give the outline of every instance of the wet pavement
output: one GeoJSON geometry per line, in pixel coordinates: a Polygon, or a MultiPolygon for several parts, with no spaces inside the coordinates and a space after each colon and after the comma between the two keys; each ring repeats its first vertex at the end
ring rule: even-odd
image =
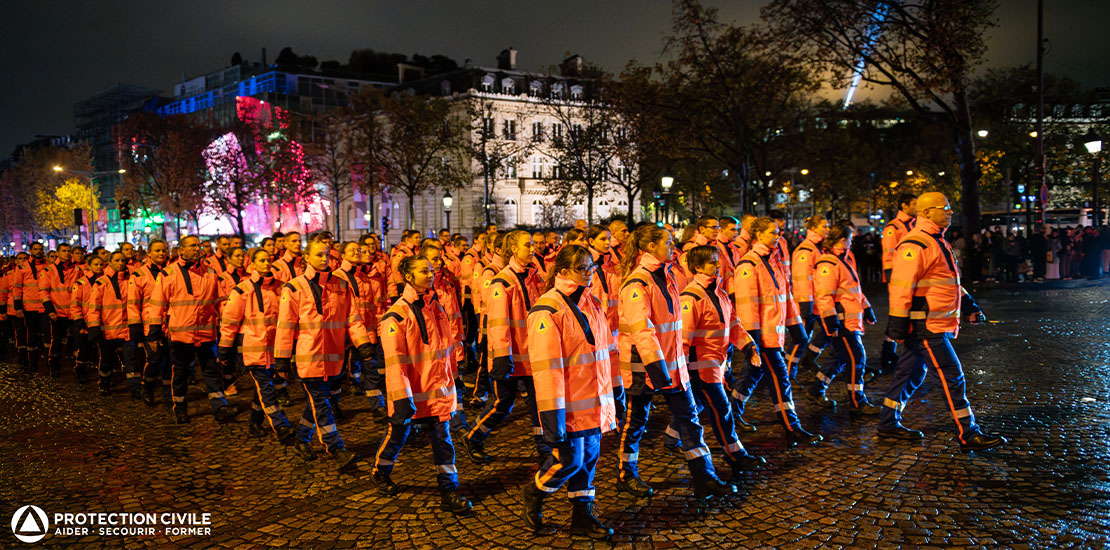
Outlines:
{"type": "MultiPolygon", "coordinates": [[[[651,500],[633,500],[615,491],[616,440],[606,435],[596,481],[599,514],[618,531],[612,542],[619,548],[916,548],[983,547],[1006,548],[1104,548],[1110,545],[1110,347],[1110,286],[1085,288],[978,292],[977,298],[992,322],[984,327],[966,327],[955,344],[968,374],[969,399],[983,429],[1009,437],[1009,444],[991,452],[964,454],[958,449],[941,390],[929,378],[907,407],[905,423],[927,434],[921,443],[889,443],[875,438],[875,420],[850,420],[844,411],[823,413],[799,394],[795,400],[804,426],[824,434],[826,441],[813,449],[787,450],[764,389],[755,396],[746,418],[759,424],[759,432],[741,437],[748,450],[768,458],[766,468],[746,475],[737,495],[699,507],[684,461],[665,452],[660,442],[667,408],[656,410],[640,454],[642,476],[659,491],[651,500]]],[[[439,510],[429,440],[418,433],[403,451],[393,477],[404,491],[396,497],[380,496],[371,485],[366,461],[342,473],[326,457],[307,464],[274,440],[248,438],[245,413],[232,424],[216,425],[199,386],[190,387],[191,425],[175,426],[170,413],[131,401],[120,383],[112,397],[98,397],[94,383],[77,387],[68,371],[59,379],[23,375],[11,364],[0,366],[0,500],[5,524],[18,507],[31,503],[47,511],[52,524],[56,513],[122,512],[211,514],[210,535],[100,536],[94,527],[87,536],[48,535],[38,545],[69,547],[525,548],[529,547],[588,548],[595,544],[569,537],[569,507],[561,491],[546,501],[547,530],[537,535],[526,531],[519,516],[519,490],[536,469],[528,421],[517,412],[486,444],[496,463],[482,467],[458,456],[462,492],[476,503],[471,517],[456,518],[439,510]]],[[[351,419],[338,425],[347,446],[369,457],[376,450],[385,429],[372,422],[363,397],[343,396],[351,419]]],[[[881,332],[875,328],[866,338],[867,350],[876,356],[881,332]]],[[[867,391],[876,402],[889,378],[881,377],[867,391]]],[[[4,527],[1,547],[25,547],[4,527]]],[[[835,381],[829,395],[844,398],[844,386],[835,381]]],[[[869,290],[879,311],[885,309],[878,289],[869,290]]],[[[296,391],[297,404],[290,416],[297,417],[303,402],[296,391]]],[[[232,399],[247,409],[246,394],[232,399]]],[[[728,471],[717,454],[718,470],[728,471]]]]}

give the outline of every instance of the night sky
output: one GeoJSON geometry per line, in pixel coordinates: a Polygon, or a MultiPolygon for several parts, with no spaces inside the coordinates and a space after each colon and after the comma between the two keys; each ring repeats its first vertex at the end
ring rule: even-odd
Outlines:
{"type": "MultiPolygon", "coordinates": [[[[251,0],[178,2],[105,0],[75,2],[4,0],[0,5],[0,71],[5,81],[0,88],[0,155],[8,155],[16,145],[36,136],[73,133],[73,104],[118,82],[138,84],[170,93],[182,74],[191,77],[226,67],[234,51],[255,62],[264,46],[271,64],[283,47],[291,46],[297,54],[346,62],[351,49],[370,48],[378,51],[448,55],[461,63],[468,57],[478,64],[493,65],[498,51],[510,46],[518,50],[518,67],[532,71],[556,64],[571,52],[611,70],[619,71],[630,58],[646,64],[657,60],[670,25],[671,3],[664,0],[563,0],[559,2],[481,1],[317,1],[251,0]]],[[[1047,72],[1067,75],[1090,87],[1110,87],[1110,58],[1106,49],[1106,23],[1110,18],[1110,0],[1046,0],[1045,35],[1053,42],[1045,63],[1047,72]]],[[[1007,66],[1035,62],[1035,0],[1000,0],[999,27],[991,32],[988,66],[1007,66]]],[[[763,0],[704,1],[720,7],[725,19],[747,22],[756,20],[763,0]]]]}

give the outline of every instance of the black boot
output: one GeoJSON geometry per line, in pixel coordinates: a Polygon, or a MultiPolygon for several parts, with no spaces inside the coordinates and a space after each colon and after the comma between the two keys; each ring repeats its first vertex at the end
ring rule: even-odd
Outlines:
{"type": "Polygon", "coordinates": [[[134,386],[130,388],[130,396],[133,401],[138,401],[143,399],[142,389],[141,386],[134,386]]]}
{"type": "Polygon", "coordinates": [[[876,431],[879,438],[900,440],[907,441],[917,441],[923,439],[924,435],[921,431],[908,429],[900,424],[891,429],[880,429],[876,431]]]}
{"type": "Polygon", "coordinates": [[[256,423],[252,421],[248,425],[248,432],[251,437],[258,438],[262,437],[266,434],[261,423],[256,423]]]}
{"type": "Polygon", "coordinates": [[[492,457],[485,453],[483,446],[481,443],[473,441],[468,437],[463,438],[464,449],[468,457],[476,464],[486,464],[492,461],[492,457]]]}
{"type": "Polygon", "coordinates": [[[745,421],[742,417],[736,416],[735,419],[735,428],[737,432],[752,433],[756,432],[758,427],[745,421]]]}
{"type": "Polygon", "coordinates": [[[850,406],[849,411],[850,415],[875,416],[881,413],[881,408],[873,404],[866,400],[865,400],[856,405],[850,406]]]}
{"type": "Polygon", "coordinates": [[[458,494],[457,490],[451,489],[441,491],[441,509],[452,513],[456,515],[462,515],[468,513],[472,508],[472,503],[467,499],[458,494]]]}
{"type": "Polygon", "coordinates": [[[734,494],[736,491],[736,486],[721,481],[714,476],[707,481],[695,486],[695,497],[699,499],[704,499],[734,494]]]}
{"type": "Polygon", "coordinates": [[[231,421],[239,412],[237,405],[228,404],[217,409],[214,414],[215,418],[218,422],[225,423],[231,421]]]}
{"type": "Polygon", "coordinates": [[[812,434],[799,427],[786,431],[786,436],[789,446],[793,447],[800,444],[805,445],[815,445],[824,439],[820,434],[812,434]]]}
{"type": "Polygon", "coordinates": [[[283,444],[289,444],[290,440],[295,434],[295,430],[290,426],[285,424],[277,426],[276,431],[276,435],[279,442],[283,444]]]}
{"type": "Polygon", "coordinates": [[[144,386],[143,389],[142,399],[145,405],[149,407],[156,407],[157,403],[154,392],[154,388],[150,386],[144,386]]]}
{"type": "Polygon", "coordinates": [[[338,405],[340,404],[336,403],[331,405],[331,409],[333,417],[337,421],[344,421],[348,419],[348,416],[342,408],[338,405]]]}
{"type": "Polygon", "coordinates": [[[77,384],[84,384],[89,381],[87,372],[87,368],[83,363],[79,363],[75,365],[74,373],[77,384]]]}
{"type": "Polygon", "coordinates": [[[896,342],[884,340],[881,350],[880,359],[880,370],[879,374],[888,374],[892,373],[896,365],[898,358],[896,342]]]}
{"type": "Polygon", "coordinates": [[[283,407],[292,407],[294,403],[292,399],[289,394],[287,387],[282,387],[280,388],[276,388],[275,391],[277,398],[278,403],[283,407]]]}
{"type": "Polygon", "coordinates": [[[299,441],[294,445],[295,454],[305,461],[311,461],[316,460],[317,457],[309,442],[299,441]]]}
{"type": "Polygon", "coordinates": [[[837,403],[835,400],[828,398],[825,392],[826,388],[819,382],[813,382],[806,390],[807,395],[815,404],[824,409],[832,409],[836,407],[837,403]]]}
{"type": "Polygon", "coordinates": [[[638,476],[623,480],[618,479],[617,484],[618,491],[626,492],[637,498],[653,496],[654,492],[653,488],[644,482],[638,476]]]}
{"type": "Polygon", "coordinates": [[[583,536],[597,540],[608,540],[613,535],[614,531],[609,527],[598,520],[594,513],[595,507],[594,502],[581,502],[575,501],[572,505],[571,534],[577,536],[583,536]]]}
{"type": "Polygon", "coordinates": [[[965,438],[966,442],[960,444],[961,449],[965,452],[976,451],[981,451],[990,449],[1006,443],[1005,437],[991,435],[979,432],[965,438]]]}
{"type": "Polygon", "coordinates": [[[49,360],[48,365],[49,375],[53,378],[60,378],[60,364],[56,358],[49,360]]]}
{"type": "Polygon", "coordinates": [[[178,410],[180,411],[175,411],[175,422],[178,424],[186,424],[190,422],[190,419],[186,411],[182,410],[178,410]]]}
{"type": "Polygon", "coordinates": [[[389,475],[382,473],[378,471],[374,471],[371,476],[371,484],[377,488],[379,492],[385,495],[396,495],[399,491],[397,485],[392,481],[389,475]]]}
{"type": "Polygon", "coordinates": [[[344,448],[336,450],[333,454],[338,466],[338,469],[343,469],[348,467],[358,461],[361,457],[360,455],[344,448]]]}
{"type": "Polygon", "coordinates": [[[546,494],[535,487],[535,483],[529,482],[522,490],[522,499],[523,503],[522,512],[522,516],[527,527],[534,531],[538,531],[542,528],[543,520],[542,504],[546,494]]]}

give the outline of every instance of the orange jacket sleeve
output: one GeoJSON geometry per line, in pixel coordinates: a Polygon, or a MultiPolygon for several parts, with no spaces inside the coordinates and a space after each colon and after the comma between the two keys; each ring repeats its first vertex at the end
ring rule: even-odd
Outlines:
{"type": "Polygon", "coordinates": [[[629,282],[624,285],[620,292],[619,305],[620,330],[628,334],[634,350],[639,356],[645,372],[650,379],[653,387],[660,388],[671,386],[673,382],[668,372],[662,347],[648,318],[651,307],[650,297],[644,285],[638,282],[629,282]]]}
{"type": "Polygon", "coordinates": [[[367,328],[362,318],[358,303],[353,291],[347,286],[348,304],[348,321],[347,325],[349,338],[356,349],[365,344],[369,343],[369,338],[367,332],[367,328]]]}
{"type": "Polygon", "coordinates": [[[230,293],[222,311],[220,327],[220,336],[218,346],[222,348],[233,347],[235,343],[235,339],[239,332],[244,316],[246,302],[243,292],[233,289],[230,293]]]}
{"type": "Polygon", "coordinates": [[[103,301],[104,284],[97,284],[93,283],[89,299],[89,305],[87,311],[87,324],[89,328],[102,326],[102,315],[101,308],[103,301]]]}
{"type": "Polygon", "coordinates": [[[387,404],[390,416],[397,416],[406,420],[412,417],[415,412],[415,406],[412,393],[412,384],[409,371],[413,358],[407,346],[406,325],[396,309],[392,309],[382,317],[379,329],[379,339],[382,344],[385,361],[385,377],[387,404]]]}
{"type": "Polygon", "coordinates": [[[682,330],[683,342],[683,354],[688,357],[693,342],[694,332],[697,326],[697,303],[690,294],[683,293],[680,297],[680,307],[683,331],[682,330]]]}
{"type": "Polygon", "coordinates": [[[283,359],[292,357],[299,317],[299,297],[292,284],[288,283],[282,287],[277,326],[275,336],[274,357],[283,359]]]}
{"type": "MultiPolygon", "coordinates": [[[[734,291],[737,316],[741,323],[747,330],[759,333],[761,329],[761,299],[756,268],[753,262],[745,259],[738,263],[734,279],[734,291]]],[[[758,339],[757,343],[762,344],[758,339]]]]}
{"type": "Polygon", "coordinates": [[[888,285],[889,297],[889,321],[886,335],[892,339],[899,340],[904,339],[909,333],[909,318],[912,301],[917,282],[921,277],[923,262],[927,251],[912,243],[903,243],[894,253],[892,272],[888,285]]]}
{"type": "Polygon", "coordinates": [[[490,376],[499,380],[507,379],[513,373],[514,363],[512,356],[514,352],[512,339],[510,323],[514,321],[510,319],[511,313],[509,290],[499,280],[494,279],[489,288],[486,305],[487,331],[487,343],[491,358],[490,369],[490,376]]]}
{"type": "Polygon", "coordinates": [[[839,268],[830,261],[824,260],[818,262],[814,270],[813,282],[816,299],[815,308],[816,312],[821,319],[826,334],[830,336],[839,328],[836,306],[836,292],[839,285],[839,268]]]}
{"type": "Polygon", "coordinates": [[[534,309],[527,317],[527,339],[533,379],[535,386],[537,410],[544,439],[550,442],[561,442],[566,440],[566,396],[565,377],[566,367],[561,332],[554,319],[549,306],[534,309]]]}
{"type": "Polygon", "coordinates": [[[166,314],[168,307],[167,285],[169,284],[169,279],[168,274],[161,274],[157,277],[150,300],[144,306],[144,323],[146,323],[148,330],[148,334],[161,334],[162,326],[166,320],[166,314]]]}

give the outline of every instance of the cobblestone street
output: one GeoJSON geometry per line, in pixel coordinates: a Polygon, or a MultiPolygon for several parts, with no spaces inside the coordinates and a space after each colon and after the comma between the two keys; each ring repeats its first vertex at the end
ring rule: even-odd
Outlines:
{"type": "MultiPolygon", "coordinates": [[[[877,548],[982,547],[1005,548],[1104,548],[1110,545],[1110,354],[1110,286],[1067,289],[979,291],[975,296],[992,322],[983,327],[964,327],[956,344],[968,377],[969,399],[983,430],[1006,436],[1010,443],[989,453],[960,453],[942,393],[930,377],[906,408],[906,426],[926,432],[923,443],[892,443],[876,439],[874,419],[850,420],[846,412],[824,413],[794,390],[803,425],[824,435],[827,441],[812,449],[788,450],[762,388],[745,418],[758,424],[759,432],[741,436],[749,451],[767,457],[767,467],[747,475],[738,494],[699,510],[684,461],[662,450],[661,436],[667,415],[666,406],[656,409],[641,451],[642,478],[659,491],[653,499],[636,501],[616,492],[616,434],[605,436],[596,484],[599,513],[616,531],[615,546],[637,548],[877,548]]],[[[244,412],[232,424],[216,425],[198,384],[189,393],[193,423],[178,427],[169,412],[131,401],[121,382],[110,397],[98,397],[95,384],[76,385],[69,370],[59,379],[21,374],[14,364],[0,366],[0,501],[6,520],[17,508],[32,503],[50,514],[86,512],[191,512],[212,514],[211,536],[47,536],[39,545],[63,547],[133,547],[464,548],[591,547],[592,543],[569,537],[569,506],[562,491],[546,501],[547,530],[537,536],[525,530],[519,515],[519,489],[536,470],[528,422],[519,411],[486,444],[496,462],[478,467],[459,452],[460,491],[475,502],[473,515],[457,519],[439,509],[429,439],[416,434],[402,453],[393,477],[404,491],[396,497],[379,496],[370,483],[369,461],[381,440],[385,427],[371,421],[364,397],[343,396],[350,419],[338,425],[343,439],[365,459],[342,474],[325,457],[307,464],[273,439],[250,439],[244,412]]],[[[869,354],[876,356],[885,318],[865,337],[869,354]]],[[[867,391],[876,404],[890,377],[880,377],[867,391]]],[[[880,313],[887,308],[880,289],[867,289],[880,313]]],[[[23,547],[5,528],[0,547],[23,547]]],[[[829,392],[833,398],[845,398],[844,385],[837,380],[829,392]]],[[[232,399],[248,410],[249,394],[242,392],[232,399]]],[[[296,391],[297,404],[288,414],[298,418],[304,401],[296,391]]],[[[716,441],[707,429],[707,440],[717,454],[716,441]]],[[[812,380],[812,372],[802,372],[798,381],[812,380]]],[[[728,473],[718,454],[717,467],[728,473]]]]}

